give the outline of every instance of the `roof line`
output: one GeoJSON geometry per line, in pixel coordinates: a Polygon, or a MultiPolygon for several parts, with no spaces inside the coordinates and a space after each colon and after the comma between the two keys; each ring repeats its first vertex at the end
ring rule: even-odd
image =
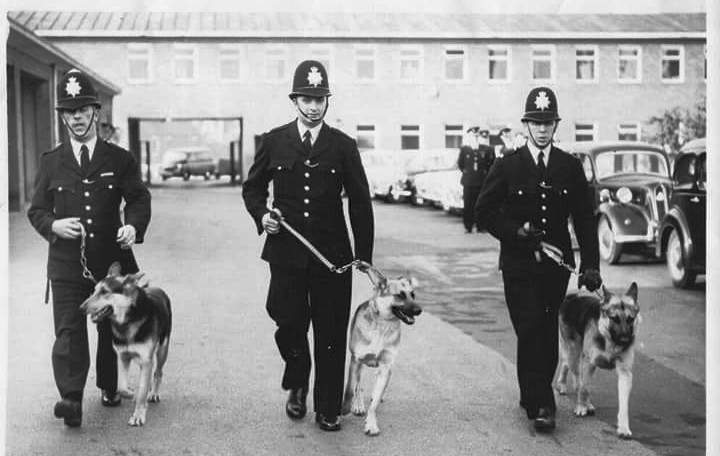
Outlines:
{"type": "Polygon", "coordinates": [[[121,88],[83,65],[65,52],[53,45],[41,39],[31,31],[21,25],[13,18],[7,17],[8,22],[11,30],[13,30],[52,54],[57,55],[65,63],[72,67],[80,69],[87,74],[100,85],[111,91],[116,95],[121,93],[121,88]]]}
{"type": "Polygon", "coordinates": [[[615,39],[654,40],[691,39],[706,40],[706,32],[568,32],[524,32],[520,31],[506,32],[473,32],[465,35],[449,32],[383,32],[379,33],[357,32],[341,32],[331,31],[308,34],[301,32],[223,31],[180,31],[116,30],[112,31],[80,30],[36,30],[35,34],[42,37],[73,38],[209,38],[325,38],[346,39],[350,38],[379,39],[454,39],[462,40],[473,39],[569,39],[573,40],[588,39],[611,40],[615,39]]]}

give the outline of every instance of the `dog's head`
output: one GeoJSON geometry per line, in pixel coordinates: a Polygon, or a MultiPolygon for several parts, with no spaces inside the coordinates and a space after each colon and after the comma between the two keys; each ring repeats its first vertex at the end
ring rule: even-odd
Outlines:
{"type": "Polygon", "coordinates": [[[634,281],[623,295],[616,295],[607,290],[604,286],[602,288],[604,299],[601,307],[600,330],[607,335],[617,345],[624,347],[630,346],[634,341],[636,328],[639,322],[639,306],[637,297],[638,293],[638,289],[637,285],[634,281]]]}
{"type": "Polygon", "coordinates": [[[108,318],[121,325],[126,323],[132,316],[135,307],[142,287],[138,282],[143,277],[144,273],[121,275],[121,265],[115,261],[109,268],[107,276],[96,284],[93,294],[81,304],[80,310],[91,316],[92,321],[97,321],[108,318]]]}
{"type": "Polygon", "coordinates": [[[375,300],[380,315],[387,319],[395,317],[404,323],[410,325],[414,324],[416,316],[420,315],[422,311],[421,307],[415,302],[415,289],[418,285],[417,281],[414,277],[407,278],[402,276],[397,278],[381,280],[376,286],[377,292],[377,296],[375,300]]]}

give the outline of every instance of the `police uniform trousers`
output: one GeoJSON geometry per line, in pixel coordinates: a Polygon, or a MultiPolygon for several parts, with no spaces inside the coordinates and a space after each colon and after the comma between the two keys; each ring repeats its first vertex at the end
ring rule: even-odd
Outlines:
{"type": "MultiPolygon", "coordinates": [[[[482,187],[477,185],[469,186],[463,186],[463,222],[466,230],[472,230],[476,223],[474,212],[475,204],[481,191],[482,187]]],[[[479,225],[477,229],[480,229],[479,225]]]]}
{"type": "Polygon", "coordinates": [[[313,395],[315,412],[322,413],[328,416],[338,416],[340,412],[343,390],[347,332],[349,319],[352,284],[351,270],[339,275],[330,271],[323,265],[312,258],[305,269],[270,263],[271,276],[266,310],[277,325],[275,337],[278,348],[285,363],[282,385],[283,389],[307,388],[311,366],[309,347],[307,336],[310,322],[313,328],[315,374],[313,395]]]}
{"type": "MultiPolygon", "coordinates": [[[[55,381],[61,397],[81,401],[90,364],[87,326],[87,317],[79,308],[82,302],[92,294],[94,287],[90,281],[52,280],[53,310],[55,334],[56,338],[52,350],[52,362],[55,381]]],[[[112,331],[108,319],[97,323],[98,338],[96,358],[96,383],[98,388],[114,392],[117,388],[117,358],[112,343],[112,331]]]]}
{"type": "Polygon", "coordinates": [[[519,384],[521,405],[529,411],[537,411],[537,407],[544,407],[554,411],[556,407],[552,384],[558,361],[558,308],[566,295],[569,278],[569,272],[546,260],[540,272],[532,274],[523,274],[517,271],[503,272],[505,297],[513,327],[517,337],[517,375],[519,384]]]}

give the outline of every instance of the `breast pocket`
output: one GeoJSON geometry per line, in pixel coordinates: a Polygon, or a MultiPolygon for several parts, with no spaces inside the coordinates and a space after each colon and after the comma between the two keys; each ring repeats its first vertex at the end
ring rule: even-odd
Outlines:
{"type": "Polygon", "coordinates": [[[63,217],[69,214],[77,198],[77,182],[73,181],[59,179],[57,180],[51,180],[47,189],[53,194],[54,212],[58,217],[63,217]]]}
{"type": "Polygon", "coordinates": [[[342,169],[340,164],[336,163],[319,163],[315,171],[317,179],[315,179],[316,183],[320,188],[323,193],[328,192],[337,193],[339,194],[342,188],[342,169]]]}
{"type": "Polygon", "coordinates": [[[273,193],[276,197],[285,195],[286,196],[292,194],[293,190],[297,185],[295,175],[294,177],[295,160],[272,160],[268,166],[268,170],[272,175],[273,193]]]}

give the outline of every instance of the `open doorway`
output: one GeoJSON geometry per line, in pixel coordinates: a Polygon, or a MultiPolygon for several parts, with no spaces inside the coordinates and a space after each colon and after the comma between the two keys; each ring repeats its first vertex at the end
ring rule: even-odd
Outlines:
{"type": "Polygon", "coordinates": [[[191,118],[128,118],[128,147],[141,165],[142,176],[146,183],[153,184],[176,178],[185,180],[201,178],[207,180],[211,179],[228,181],[232,185],[242,182],[245,168],[242,148],[243,122],[242,117],[225,117],[191,118]]]}

